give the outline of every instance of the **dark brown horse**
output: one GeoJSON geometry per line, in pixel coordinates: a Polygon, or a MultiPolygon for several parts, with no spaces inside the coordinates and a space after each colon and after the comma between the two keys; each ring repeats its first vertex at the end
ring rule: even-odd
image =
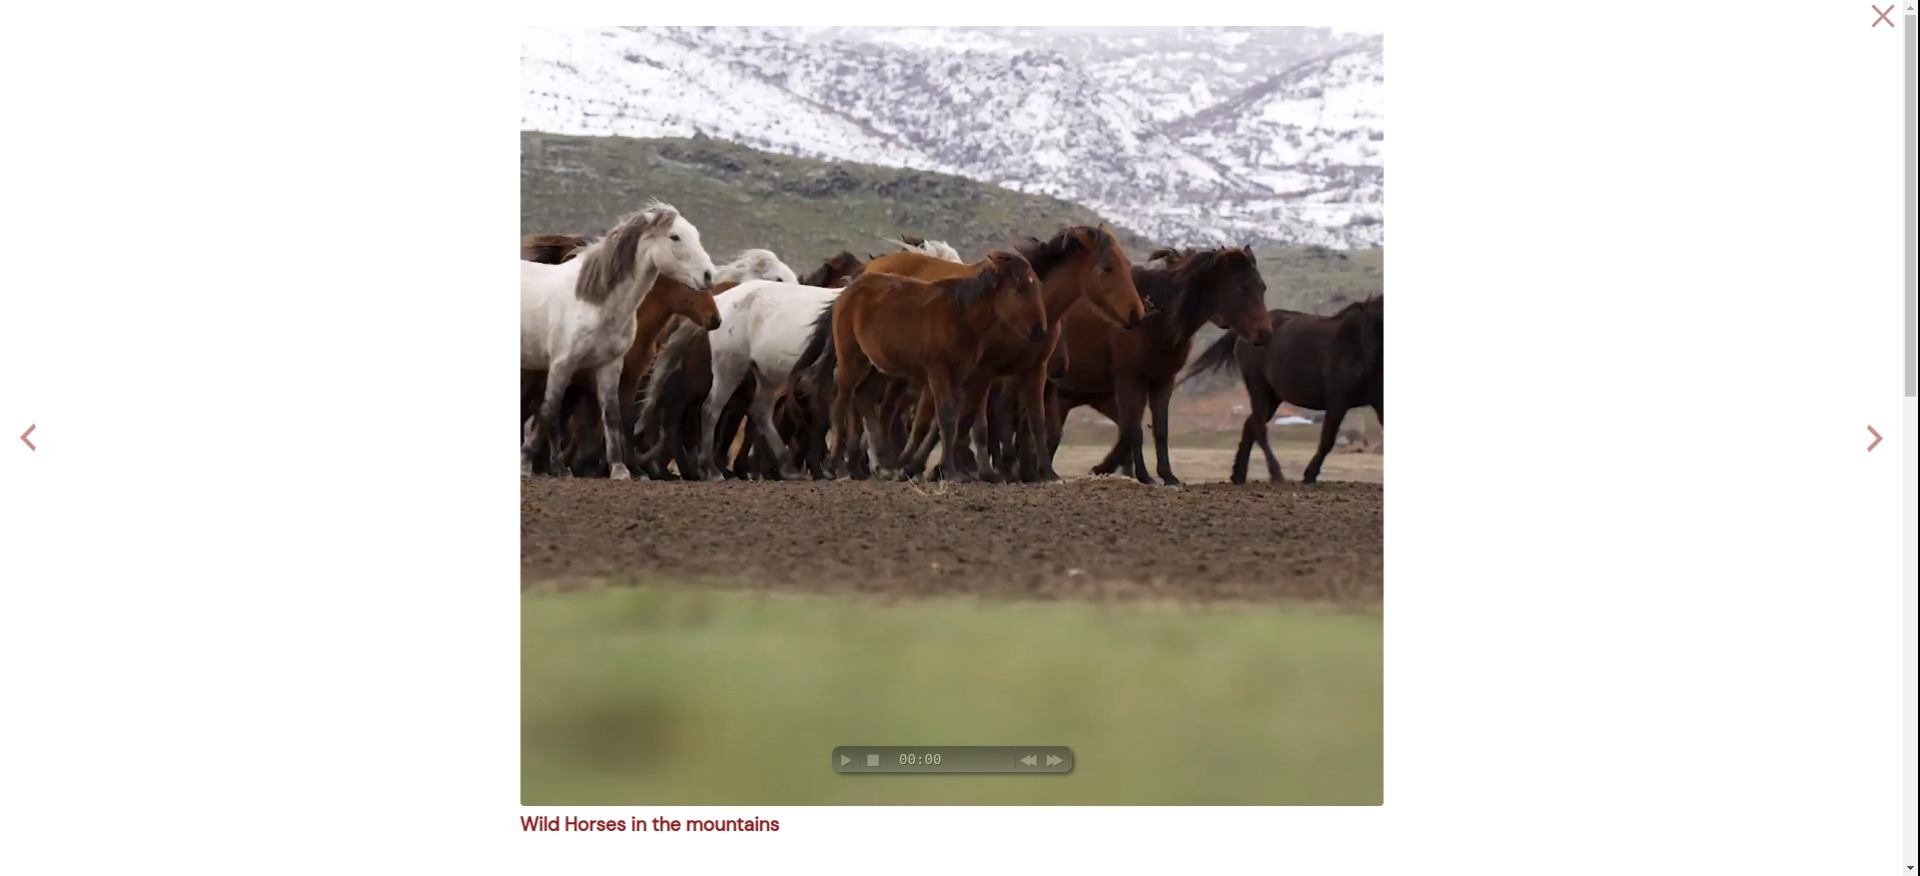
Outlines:
{"type": "Polygon", "coordinates": [[[987,338],[997,323],[1025,336],[1031,344],[1047,339],[1047,319],[1038,279],[1028,261],[1016,253],[992,252],[966,276],[927,282],[877,271],[872,265],[830,306],[836,359],[835,392],[832,406],[833,458],[844,468],[864,426],[854,407],[855,395],[869,381],[882,376],[918,382],[934,401],[940,429],[944,469],[956,482],[972,478],[956,466],[955,447],[963,439],[959,430],[961,394],[981,360],[987,338]]]}
{"type": "Polygon", "coordinates": [[[1171,470],[1168,452],[1168,402],[1178,374],[1190,354],[1193,334],[1210,321],[1260,346],[1266,343],[1273,329],[1264,303],[1265,287],[1250,247],[1188,251],[1166,268],[1133,267],[1133,283],[1154,311],[1138,329],[1127,331],[1111,326],[1082,303],[1067,314],[1063,324],[1065,366],[1052,369],[1049,406],[1049,453],[1056,451],[1068,412],[1081,405],[1091,405],[1115,422],[1121,432],[1114,448],[1092,473],[1109,474],[1124,460],[1131,458],[1134,476],[1142,483],[1153,483],[1144,464],[1144,441],[1140,424],[1143,411],[1151,408],[1160,479],[1168,485],[1180,483],[1171,470]]]}
{"type": "Polygon", "coordinates": [[[1238,363],[1251,407],[1244,424],[1231,475],[1234,484],[1246,483],[1251,447],[1256,442],[1264,453],[1271,481],[1285,481],[1268,439],[1268,426],[1281,402],[1325,413],[1319,447],[1302,476],[1302,483],[1314,483],[1335,441],[1347,410],[1370,405],[1383,422],[1383,298],[1375,297],[1349,305],[1329,317],[1276,309],[1268,313],[1274,326],[1272,340],[1263,348],[1253,346],[1229,333],[1214,343],[1190,366],[1182,382],[1204,372],[1221,369],[1231,362],[1238,363]]]}
{"type": "MultiPolygon", "coordinates": [[[[961,431],[969,435],[977,422],[984,424],[989,467],[977,473],[985,480],[1058,480],[1045,447],[1047,368],[1060,340],[1062,318],[1084,300],[1098,318],[1125,330],[1141,325],[1146,309],[1132,281],[1131,262],[1116,238],[1105,227],[1077,226],[1062,229],[1046,241],[1031,237],[1016,248],[1040,279],[1047,322],[1046,337],[1036,342],[1000,324],[988,332],[978,366],[963,391],[961,431]],[[988,406],[990,393],[1000,393],[1010,401],[1006,405],[988,406]],[[997,439],[1013,445],[997,459],[992,458],[997,439]]],[[[903,474],[910,477],[923,471],[933,447],[935,411],[930,395],[921,394],[903,474]]],[[[871,268],[930,281],[953,275],[953,264],[912,253],[900,253],[877,260],[871,268]]]]}
{"type": "MultiPolygon", "coordinates": [[[[639,460],[651,477],[668,478],[667,465],[670,460],[682,478],[697,480],[703,477],[695,462],[701,410],[712,383],[711,349],[702,330],[692,325],[670,330],[669,344],[675,352],[659,357],[664,366],[648,380],[640,427],[650,446],[639,460]]],[[[710,458],[724,463],[744,423],[756,383],[750,375],[728,402],[720,418],[710,458]]],[[[800,284],[837,289],[859,275],[867,263],[851,253],[843,250],[800,278],[800,284]]],[[[750,433],[730,470],[722,466],[723,475],[741,477],[760,468],[750,459],[756,443],[750,433]]]]}

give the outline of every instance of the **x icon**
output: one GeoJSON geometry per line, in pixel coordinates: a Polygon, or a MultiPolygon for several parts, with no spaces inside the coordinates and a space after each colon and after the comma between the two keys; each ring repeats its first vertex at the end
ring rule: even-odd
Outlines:
{"type": "Polygon", "coordinates": [[[1870,4],[1870,7],[1877,13],[1878,17],[1870,27],[1876,27],[1882,22],[1887,23],[1890,28],[1894,27],[1894,24],[1888,17],[1895,7],[1891,5],[1884,11],[1870,4]]]}

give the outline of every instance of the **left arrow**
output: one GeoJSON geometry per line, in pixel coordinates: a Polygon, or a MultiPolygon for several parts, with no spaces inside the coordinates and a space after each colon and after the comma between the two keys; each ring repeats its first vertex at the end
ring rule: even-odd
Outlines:
{"type": "Polygon", "coordinates": [[[20,435],[20,440],[28,446],[31,451],[37,451],[37,447],[30,441],[28,436],[37,428],[37,424],[32,424],[20,435]]]}

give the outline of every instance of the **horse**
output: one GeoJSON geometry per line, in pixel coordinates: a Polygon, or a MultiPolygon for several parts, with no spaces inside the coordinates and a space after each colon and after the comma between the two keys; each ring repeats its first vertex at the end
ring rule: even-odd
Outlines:
{"type": "Polygon", "coordinates": [[[1271,482],[1285,481],[1268,439],[1268,426],[1281,402],[1325,412],[1318,449],[1302,475],[1302,483],[1315,484],[1324,459],[1332,449],[1345,414],[1351,408],[1369,406],[1383,419],[1383,297],[1376,296],[1348,305],[1329,317],[1283,310],[1268,311],[1274,334],[1264,349],[1250,345],[1233,334],[1224,335],[1205,350],[1188,369],[1182,383],[1199,374],[1238,363],[1251,408],[1243,426],[1231,476],[1233,484],[1246,483],[1252,445],[1257,443],[1265,456],[1271,482]]]}
{"type": "Polygon", "coordinates": [[[577,371],[593,372],[608,447],[614,460],[609,477],[628,479],[624,435],[617,422],[619,383],[625,356],[634,341],[637,306],[662,274],[700,291],[710,287],[714,272],[712,260],[701,245],[697,227],[671,206],[656,200],[620,221],[603,239],[587,246],[579,255],[557,266],[522,260],[521,370],[547,369],[547,377],[540,409],[525,425],[522,446],[522,477],[532,475],[532,463],[552,433],[564,393],[577,371]]]}
{"type": "Polygon", "coordinates": [[[561,264],[576,256],[590,241],[585,237],[572,235],[552,234],[534,234],[523,237],[521,244],[521,260],[549,264],[561,264]]]}
{"type": "MultiPolygon", "coordinates": [[[[796,440],[790,450],[817,480],[828,477],[823,468],[827,451],[825,437],[829,427],[837,356],[833,344],[831,304],[815,320],[808,344],[795,368],[786,396],[795,419],[796,440]]],[[[906,416],[919,395],[910,381],[888,380],[877,389],[869,387],[860,399],[865,415],[879,424],[872,442],[883,471],[898,468],[907,442],[909,423],[906,416]]],[[[873,270],[873,264],[885,263],[888,271],[930,280],[976,273],[976,268],[961,262],[956,251],[945,243],[902,234],[898,240],[881,238],[904,248],[902,252],[872,258],[862,270],[873,270]]],[[[859,479],[868,475],[868,456],[857,456],[850,475],[859,479]]]]}
{"type": "MultiPolygon", "coordinates": [[[[683,478],[700,479],[706,471],[695,463],[700,452],[694,442],[712,384],[711,346],[705,333],[690,325],[672,330],[648,382],[641,414],[641,432],[658,438],[640,460],[654,478],[666,478],[666,463],[672,459],[683,478]]],[[[843,250],[800,278],[802,286],[839,289],[864,269],[866,262],[843,250]]],[[[727,446],[745,418],[757,382],[750,373],[724,407],[716,434],[724,436],[727,446]]],[[[749,436],[734,467],[737,476],[755,444],[749,436]]],[[[726,447],[711,450],[719,458],[724,458],[726,447]]]]}
{"type": "Polygon", "coordinates": [[[723,410],[735,391],[750,374],[756,379],[747,419],[774,454],[778,473],[788,479],[798,474],[773,421],[774,402],[787,385],[794,365],[806,347],[813,316],[842,295],[842,290],[755,279],[732,288],[715,297],[723,319],[721,330],[705,335],[711,351],[712,383],[702,407],[695,466],[706,475],[722,476],[718,460],[724,457],[724,449],[716,446],[717,428],[723,410]]]}
{"type": "Polygon", "coordinates": [[[831,319],[836,356],[832,427],[835,434],[833,459],[844,466],[863,425],[853,411],[854,395],[868,380],[879,375],[909,379],[921,384],[934,401],[939,422],[944,471],[955,481],[972,480],[972,474],[956,468],[955,446],[959,441],[960,394],[982,357],[985,341],[997,323],[1037,344],[1047,339],[1048,327],[1039,281],[1028,261],[1017,253],[993,251],[967,275],[928,282],[881,272],[872,266],[835,300],[831,319]]]}
{"type": "MultiPolygon", "coordinates": [[[[1132,282],[1131,261],[1117,240],[1105,226],[1064,227],[1046,241],[1031,237],[1015,248],[1040,278],[1047,325],[1046,337],[1037,343],[1002,325],[988,331],[982,357],[961,397],[961,432],[967,435],[976,423],[985,425],[984,444],[990,467],[980,473],[987,480],[1059,480],[1039,448],[1044,447],[1048,365],[1059,342],[1061,318],[1083,300],[1096,316],[1126,330],[1141,325],[1146,308],[1132,282]],[[988,404],[994,394],[1011,399],[1011,406],[988,404]],[[1008,444],[1010,452],[995,457],[995,448],[1008,444]]],[[[934,410],[931,397],[922,393],[913,426],[904,473],[910,476],[923,470],[932,451],[934,410]]],[[[954,265],[902,252],[876,261],[870,268],[929,281],[955,275],[954,265]]]]}
{"type": "Polygon", "coordinates": [[[1139,328],[1127,332],[1110,325],[1084,302],[1068,312],[1063,320],[1061,348],[1068,356],[1049,376],[1049,456],[1056,452],[1067,415],[1076,406],[1091,405],[1114,421],[1121,432],[1113,450],[1091,473],[1104,476],[1131,458],[1134,476],[1142,483],[1152,484],[1143,461],[1142,410],[1151,408],[1160,479],[1167,485],[1178,485],[1168,458],[1168,402],[1179,370],[1187,361],[1194,333],[1210,321],[1259,346],[1266,344],[1273,330],[1264,302],[1265,289],[1251,248],[1223,248],[1189,251],[1165,268],[1132,267],[1133,283],[1154,311],[1139,328]]]}
{"type": "MultiPolygon", "coordinates": [[[[719,327],[721,321],[712,292],[693,290],[670,278],[662,277],[637,308],[635,340],[626,355],[619,383],[620,422],[625,434],[635,438],[640,387],[656,356],[659,340],[669,322],[677,318],[711,331],[719,327]]],[[[582,381],[577,379],[564,400],[562,422],[569,425],[570,444],[561,455],[573,473],[596,472],[611,467],[599,439],[582,381]]],[[[631,469],[639,467],[636,453],[630,444],[626,465],[631,469]]]]}

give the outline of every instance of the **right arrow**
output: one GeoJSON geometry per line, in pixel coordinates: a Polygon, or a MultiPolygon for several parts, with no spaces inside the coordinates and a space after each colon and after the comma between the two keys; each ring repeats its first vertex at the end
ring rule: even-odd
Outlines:
{"type": "Polygon", "coordinates": [[[840,755],[840,765],[845,766],[851,763],[851,758],[844,755],[840,755]]]}
{"type": "Polygon", "coordinates": [[[1881,442],[1882,438],[1878,432],[1870,425],[1866,427],[1874,439],[1867,449],[1869,453],[1881,442]]]}
{"type": "Polygon", "coordinates": [[[1049,755],[1046,758],[1046,766],[1056,766],[1062,763],[1063,759],[1057,756],[1049,755]]]}

